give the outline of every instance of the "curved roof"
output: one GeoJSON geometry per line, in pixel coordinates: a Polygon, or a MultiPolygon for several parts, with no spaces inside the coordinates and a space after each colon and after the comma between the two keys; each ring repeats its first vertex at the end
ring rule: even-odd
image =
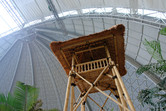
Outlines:
{"type": "MultiPolygon", "coordinates": [[[[137,63],[142,64],[147,64],[151,62],[155,62],[151,56],[146,52],[145,48],[142,44],[142,42],[145,38],[148,40],[160,40],[163,56],[165,59],[166,55],[165,49],[166,51],[166,37],[159,34],[160,29],[165,26],[165,19],[161,18],[155,18],[151,16],[145,15],[139,15],[139,10],[135,11],[133,10],[137,9],[152,10],[156,13],[160,10],[161,14],[165,14],[166,2],[165,0],[161,0],[157,1],[153,0],[152,1],[146,0],[139,1],[137,0],[133,1],[133,0],[124,1],[120,0],[116,1],[112,0],[103,0],[102,2],[98,0],[78,0],[73,2],[66,0],[60,0],[52,1],[56,9],[52,12],[50,12],[47,5],[50,0],[44,1],[46,0],[30,0],[26,1],[14,0],[12,2],[13,5],[25,22],[20,25],[20,30],[1,38],[0,39],[0,92],[6,93],[12,91],[17,80],[18,81],[22,81],[27,84],[34,85],[40,88],[40,97],[44,101],[43,108],[47,109],[56,108],[62,110],[65,94],[66,82],[67,78],[65,72],[57,60],[54,56],[49,47],[49,43],[52,41],[62,41],[71,39],[90,34],[99,32],[103,30],[108,29],[114,25],[118,24],[122,24],[126,27],[125,34],[125,42],[126,66],[128,72],[126,76],[124,76],[123,80],[126,81],[126,87],[127,87],[135,106],[138,111],[142,111],[147,110],[147,106],[143,108],[141,106],[136,98],[138,92],[146,87],[151,87],[154,85],[145,75],[137,76],[135,73],[137,63]],[[129,13],[120,12],[118,8],[127,9],[126,12],[130,8],[129,13]],[[104,7],[105,11],[99,11],[95,12],[93,8],[103,10],[102,7],[104,7]],[[107,9],[112,10],[107,12],[106,7],[111,7],[107,9]],[[83,9],[86,9],[84,14],[82,13],[83,9]],[[63,13],[67,11],[71,11],[67,13],[63,13]],[[33,21],[39,19],[41,21],[33,21]],[[77,12],[72,12],[74,10],[77,12]],[[52,16],[53,13],[55,17],[52,16]],[[62,16],[57,14],[62,14],[62,16]],[[31,25],[35,23],[38,24],[31,25]]],[[[95,109],[95,104],[89,100],[86,106],[87,110],[95,109]]],[[[97,94],[98,95],[92,95],[92,97],[99,97],[98,102],[101,103],[106,99],[101,95],[97,94]]],[[[152,78],[154,82],[158,82],[158,79],[152,78]]],[[[106,110],[110,107],[106,106],[106,110]]],[[[77,94],[80,91],[76,91],[77,94]]]]}

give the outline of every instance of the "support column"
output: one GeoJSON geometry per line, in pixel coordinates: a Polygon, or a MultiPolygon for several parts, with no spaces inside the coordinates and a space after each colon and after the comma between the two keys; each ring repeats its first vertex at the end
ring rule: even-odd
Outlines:
{"type": "MultiPolygon", "coordinates": [[[[63,111],[67,111],[68,108],[69,94],[70,94],[70,87],[71,87],[71,83],[74,83],[74,77],[73,76],[75,76],[73,75],[73,71],[74,71],[74,53],[72,57],[72,67],[71,67],[71,70],[69,74],[69,77],[68,77],[68,84],[67,84],[67,89],[66,89],[66,97],[65,98],[64,108],[63,111]]],[[[72,102],[72,104],[73,104],[73,97],[74,95],[73,94],[74,94],[74,89],[72,85],[72,91],[71,91],[71,102],[72,102]]],[[[73,105],[70,105],[70,108],[73,108],[73,105]],[[72,106],[72,107],[71,107],[72,106]]]]}
{"type": "Polygon", "coordinates": [[[66,90],[66,94],[64,106],[64,110],[62,111],[67,111],[69,98],[70,91],[71,83],[71,76],[68,77],[68,82],[66,90]]]}
{"type": "Polygon", "coordinates": [[[71,92],[70,105],[70,111],[73,111],[74,101],[75,97],[74,99],[75,95],[74,97],[75,93],[74,95],[74,88],[75,86],[74,81],[74,77],[72,77],[72,78],[71,82],[72,80],[71,85],[71,92]]]}
{"type": "MultiPolygon", "coordinates": [[[[128,103],[130,108],[131,108],[132,111],[135,111],[134,105],[133,104],[128,93],[124,84],[122,80],[118,70],[116,66],[113,66],[113,70],[114,70],[120,85],[121,85],[122,89],[123,93],[124,92],[126,99],[127,103],[128,103]]],[[[114,63],[113,62],[113,64],[114,64],[114,63]]]]}
{"type": "Polygon", "coordinates": [[[81,99],[84,99],[82,103],[81,104],[81,111],[85,111],[85,99],[83,98],[81,99]]]}
{"type": "Polygon", "coordinates": [[[124,100],[123,93],[123,91],[127,99],[127,101],[132,111],[135,111],[135,109],[133,105],[126,89],[120,75],[118,70],[116,66],[115,67],[115,63],[111,60],[111,57],[108,49],[106,45],[105,47],[105,49],[108,59],[109,57],[109,62],[112,66],[113,65],[112,71],[113,75],[115,78],[115,83],[117,87],[119,96],[120,96],[120,100],[123,106],[122,109],[123,107],[123,111],[125,111],[125,107],[127,107],[126,101],[124,100]]]}

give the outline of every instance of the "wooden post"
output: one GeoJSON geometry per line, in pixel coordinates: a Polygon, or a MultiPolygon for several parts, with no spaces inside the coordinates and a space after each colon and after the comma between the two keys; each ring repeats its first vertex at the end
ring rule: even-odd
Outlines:
{"type": "Polygon", "coordinates": [[[71,82],[72,80],[71,85],[71,92],[70,105],[70,111],[73,111],[74,101],[75,97],[74,99],[74,78],[72,76],[72,78],[71,82]]]}
{"type": "MultiPolygon", "coordinates": [[[[73,53],[72,60],[72,65],[71,70],[69,74],[67,87],[66,92],[66,94],[64,106],[64,110],[62,111],[67,111],[68,107],[69,95],[70,93],[71,81],[73,81],[73,79],[74,79],[72,75],[74,68],[74,55],[73,53]]],[[[73,98],[72,97],[72,99],[73,99],[73,98]]]]}
{"type": "MultiPolygon", "coordinates": [[[[120,98],[120,100],[123,106],[127,107],[126,103],[124,99],[122,90],[118,80],[117,79],[116,77],[115,79],[115,83],[117,87],[119,96],[120,98]]],[[[115,72],[113,71],[115,70],[112,70],[113,74],[113,76],[116,76],[115,72]]],[[[123,110],[121,111],[125,111],[123,107],[122,108],[123,110]]]]}
{"type": "Polygon", "coordinates": [[[114,65],[112,69],[113,76],[117,76],[117,80],[115,77],[115,83],[117,87],[121,102],[122,102],[123,108],[123,110],[125,106],[126,107],[127,106],[123,96],[123,91],[124,93],[125,94],[129,105],[132,111],[135,111],[135,109],[132,103],[127,91],[122,80],[118,70],[116,66],[115,67],[115,63],[111,60],[111,57],[108,49],[106,45],[105,47],[105,49],[108,59],[109,57],[109,64],[110,62],[113,66],[114,65]],[[121,89],[122,87],[122,91],[121,89]]]}
{"type": "Polygon", "coordinates": [[[81,111],[85,111],[85,99],[84,98],[80,98],[84,100],[83,101],[81,105],[81,111]]]}
{"type": "MultiPolygon", "coordinates": [[[[115,82],[118,92],[120,99],[120,101],[124,107],[125,104],[124,103],[123,93],[122,90],[119,89],[121,89],[119,83],[118,85],[118,81],[115,77],[115,82]]],[[[105,48],[105,49],[108,59],[109,57],[109,63],[111,63],[112,59],[111,61],[111,57],[108,49],[106,45],[105,48]]],[[[113,76],[116,76],[115,72],[113,71],[115,70],[112,70],[113,76]]],[[[121,107],[120,110],[123,108],[123,109],[125,108],[121,107]]],[[[118,99],[118,98],[117,97],[117,99],[118,99]]]]}
{"type": "MultiPolygon", "coordinates": [[[[128,93],[124,84],[122,80],[118,70],[116,66],[113,66],[113,70],[114,70],[118,80],[121,86],[126,98],[126,100],[128,103],[132,111],[135,111],[134,105],[133,104],[128,93]]],[[[114,64],[114,63],[113,62],[113,64],[114,64]]]]}
{"type": "MultiPolygon", "coordinates": [[[[94,88],[100,92],[111,100],[122,107],[124,106],[119,102],[115,100],[115,99],[108,95],[103,91],[97,87],[95,85],[94,88]]],[[[130,111],[127,107],[123,107],[128,111],[130,111]]]]}
{"type": "Polygon", "coordinates": [[[70,92],[71,82],[71,76],[69,76],[68,79],[67,89],[66,90],[66,94],[64,106],[64,110],[62,111],[67,111],[68,105],[69,96],[70,92]]]}

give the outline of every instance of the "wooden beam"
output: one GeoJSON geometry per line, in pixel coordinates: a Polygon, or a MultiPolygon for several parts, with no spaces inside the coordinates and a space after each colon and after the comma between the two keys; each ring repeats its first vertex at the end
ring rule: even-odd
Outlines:
{"type": "MultiPolygon", "coordinates": [[[[86,80],[85,82],[92,84],[91,85],[87,92],[86,93],[83,97],[83,98],[77,105],[74,109],[73,111],[76,111],[79,106],[83,101],[83,99],[85,99],[91,90],[101,77],[104,73],[107,69],[108,71],[108,67],[110,66],[106,66],[99,75],[96,80],[92,83],[88,82],[90,81],[87,82],[87,80],[85,79],[82,80],[86,80]]],[[[83,78],[83,77],[82,76],[82,78],[83,78]]]]}
{"type": "Polygon", "coordinates": [[[68,77],[68,82],[66,90],[66,95],[65,100],[64,107],[63,111],[67,111],[68,105],[69,96],[70,92],[71,82],[71,76],[68,77]]]}
{"type": "Polygon", "coordinates": [[[110,96],[105,93],[105,92],[101,90],[97,87],[95,86],[94,88],[100,92],[107,97],[117,104],[124,108],[128,111],[131,111],[126,107],[125,107],[120,103],[110,96]]]}
{"type": "MultiPolygon", "coordinates": [[[[92,42],[100,40],[107,39],[112,37],[114,36],[110,34],[110,35],[103,37],[99,38],[95,38],[88,41],[89,43],[92,42]]],[[[65,46],[61,49],[65,49],[70,48],[75,46],[82,45],[87,43],[87,41],[82,42],[80,44],[80,42],[66,46],[65,46]]]]}
{"type": "MultiPolygon", "coordinates": [[[[128,93],[124,84],[122,80],[118,70],[116,66],[113,66],[113,70],[114,70],[118,80],[120,84],[125,95],[125,96],[130,108],[131,108],[132,111],[135,111],[134,105],[133,104],[128,93]]],[[[114,62],[113,63],[114,65],[114,62]]]]}
{"type": "Polygon", "coordinates": [[[62,55],[66,62],[69,68],[70,66],[70,65],[62,49],[59,51],[63,54],[62,55]]]}
{"type": "Polygon", "coordinates": [[[87,97],[90,99],[98,106],[102,109],[102,107],[94,100],[89,96],[87,97]]]}
{"type": "Polygon", "coordinates": [[[79,51],[75,52],[77,54],[89,51],[96,50],[97,49],[104,48],[104,46],[100,46],[92,48],[91,48],[79,51]]]}
{"type": "MultiPolygon", "coordinates": [[[[74,99],[74,86],[71,86],[71,92],[70,105],[70,111],[73,111],[74,101],[75,97],[74,99]]],[[[71,81],[73,81],[70,83],[74,83],[74,79],[73,76],[71,81]]]]}
{"type": "MultiPolygon", "coordinates": [[[[102,111],[102,107],[103,109],[104,107],[107,102],[109,98],[107,97],[105,101],[100,110],[101,111],[102,111]]],[[[112,92],[110,92],[109,96],[110,96],[112,92]]]]}
{"type": "Polygon", "coordinates": [[[115,51],[116,63],[118,64],[119,63],[118,60],[118,54],[117,49],[118,51],[117,46],[117,40],[115,35],[114,37],[114,41],[115,51]]]}

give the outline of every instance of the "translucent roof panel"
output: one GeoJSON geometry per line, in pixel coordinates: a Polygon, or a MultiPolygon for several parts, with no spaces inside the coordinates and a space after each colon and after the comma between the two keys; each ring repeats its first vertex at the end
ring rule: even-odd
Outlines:
{"type": "Polygon", "coordinates": [[[6,35],[4,34],[8,34],[16,30],[18,30],[20,25],[23,25],[21,24],[25,22],[23,20],[18,13],[9,0],[1,0],[0,3],[0,25],[1,23],[0,28],[0,37],[6,35]]]}

